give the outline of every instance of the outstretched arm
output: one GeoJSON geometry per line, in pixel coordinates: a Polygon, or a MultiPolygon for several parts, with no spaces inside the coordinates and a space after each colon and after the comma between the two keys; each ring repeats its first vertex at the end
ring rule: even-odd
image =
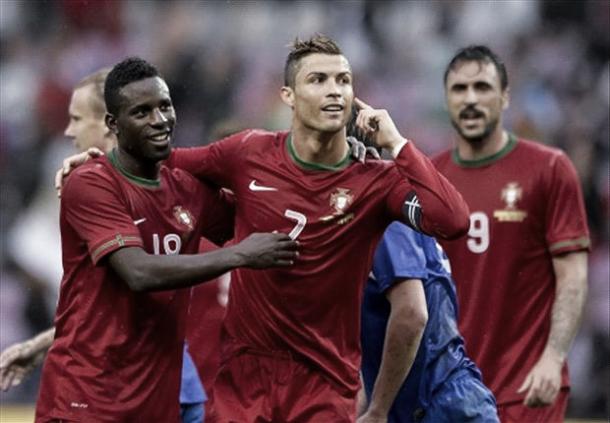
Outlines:
{"type": "Polygon", "coordinates": [[[109,262],[111,266],[133,291],[155,291],[188,287],[212,279],[238,267],[261,268],[291,266],[298,255],[297,249],[298,243],[284,234],[274,233],[254,233],[236,245],[216,250],[208,253],[193,255],[154,255],[148,253],[140,247],[123,247],[109,254],[109,262]]]}
{"type": "Polygon", "coordinates": [[[3,391],[7,391],[11,387],[18,386],[24,379],[28,375],[42,362],[47,351],[50,347],[53,341],[55,331],[54,327],[47,330],[26,341],[11,345],[0,353],[0,386],[3,391]]]}
{"type": "Polygon", "coordinates": [[[556,292],[551,314],[551,328],[543,354],[526,377],[518,392],[527,392],[524,402],[525,406],[534,407],[548,406],[554,402],[561,387],[561,372],[571,344],[577,332],[581,319],[587,292],[587,252],[579,251],[566,254],[552,258],[556,279],[556,292]]]}
{"type": "Polygon", "coordinates": [[[414,190],[403,199],[402,213],[404,222],[413,228],[424,233],[445,239],[452,239],[463,235],[468,231],[469,223],[469,212],[468,207],[460,194],[452,184],[438,172],[430,160],[423,154],[416,149],[413,143],[402,137],[386,110],[375,109],[356,98],[356,104],[361,109],[356,120],[356,125],[377,145],[390,151],[402,176],[406,178],[414,190]]]}
{"type": "Polygon", "coordinates": [[[387,291],[386,296],[391,306],[390,316],[387,324],[381,364],[374,386],[369,405],[365,414],[358,418],[357,423],[378,423],[387,421],[389,411],[414,362],[427,321],[428,317],[426,300],[421,280],[415,279],[408,279],[397,283],[387,291]]]}

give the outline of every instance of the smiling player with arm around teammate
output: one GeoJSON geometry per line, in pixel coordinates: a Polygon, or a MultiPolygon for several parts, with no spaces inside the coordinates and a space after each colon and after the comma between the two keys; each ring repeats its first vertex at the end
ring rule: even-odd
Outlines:
{"type": "MultiPolygon", "coordinates": [[[[64,135],[71,140],[76,148],[82,151],[87,151],[94,148],[102,151],[109,152],[117,145],[116,135],[110,131],[105,122],[106,108],[104,100],[104,83],[111,68],[105,68],[91,74],[79,81],[74,88],[69,105],[69,123],[65,130],[64,135]]],[[[42,362],[48,350],[52,345],[56,329],[53,327],[27,340],[11,345],[0,353],[0,388],[5,390],[18,385],[42,362]]],[[[205,394],[191,360],[188,350],[185,345],[181,383],[180,402],[182,423],[199,423],[203,420],[205,394]]]]}
{"type": "Polygon", "coordinates": [[[117,137],[119,146],[106,157],[96,159],[74,171],[65,183],[61,204],[62,252],[64,271],[55,321],[55,338],[45,361],[36,411],[36,422],[60,420],[80,422],[127,421],[179,422],[178,398],[186,312],[189,291],[176,289],[190,286],[239,266],[261,267],[290,265],[296,257],[296,244],[282,234],[254,234],[237,245],[207,254],[195,255],[201,233],[217,240],[232,234],[232,207],[219,191],[203,185],[186,173],[161,166],[160,162],[169,155],[175,117],[167,86],[154,67],[142,60],[131,58],[116,65],[107,77],[105,92],[108,126],[117,137]]]}

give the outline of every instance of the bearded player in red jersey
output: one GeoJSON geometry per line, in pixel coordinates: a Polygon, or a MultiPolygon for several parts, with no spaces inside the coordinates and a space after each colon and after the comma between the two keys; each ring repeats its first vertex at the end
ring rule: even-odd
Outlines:
{"type": "Polygon", "coordinates": [[[503,129],[502,112],[508,107],[509,91],[506,69],[498,57],[485,46],[471,46],[459,51],[449,64],[445,73],[446,100],[453,125],[457,132],[457,148],[439,155],[434,161],[438,168],[460,191],[469,205],[471,225],[467,237],[442,243],[453,265],[460,310],[459,328],[465,339],[468,352],[482,370],[484,382],[496,395],[499,416],[502,422],[562,422],[568,398],[569,385],[566,357],[580,321],[587,290],[587,256],[589,237],[581,190],[574,167],[562,151],[517,137],[503,129]]]}
{"type": "Polygon", "coordinates": [[[202,184],[183,171],[167,169],[159,163],[170,155],[170,143],[176,118],[167,86],[154,67],[141,59],[128,59],[115,66],[107,76],[104,95],[107,108],[106,124],[118,138],[118,147],[106,157],[94,160],[75,171],[63,186],[60,219],[64,273],[55,320],[56,335],[45,361],[36,412],[36,421],[107,422],[180,422],[178,401],[184,334],[189,290],[179,289],[219,275],[238,266],[262,267],[291,265],[296,256],[296,243],[287,236],[279,234],[254,234],[235,246],[196,256],[200,234],[218,240],[232,235],[233,205],[225,200],[220,191],[202,184]]]}
{"type": "Polygon", "coordinates": [[[210,421],[350,422],[355,420],[355,399],[359,385],[360,351],[359,326],[363,287],[370,269],[376,245],[388,224],[397,219],[420,231],[443,238],[454,238],[465,233],[468,226],[468,210],[459,193],[436,170],[430,161],[400,134],[386,111],[374,109],[354,99],[351,67],[338,46],[328,37],[316,36],[307,41],[296,41],[286,61],[284,86],[280,96],[293,112],[290,132],[244,131],[206,147],[174,150],[168,162],[171,166],[183,168],[202,179],[230,189],[236,196],[235,240],[240,240],[253,230],[286,232],[301,243],[299,261],[293,268],[254,272],[246,270],[233,273],[222,337],[222,363],[212,391],[210,421]],[[378,145],[391,151],[395,160],[360,163],[351,161],[346,140],[346,126],[355,100],[363,108],[356,122],[378,145]]]}

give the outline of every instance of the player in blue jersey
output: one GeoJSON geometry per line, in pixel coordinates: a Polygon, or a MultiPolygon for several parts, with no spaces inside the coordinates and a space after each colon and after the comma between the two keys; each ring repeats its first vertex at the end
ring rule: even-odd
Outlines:
{"type": "Polygon", "coordinates": [[[375,254],[373,268],[366,286],[362,310],[361,340],[363,352],[362,371],[364,387],[370,404],[358,422],[447,422],[498,422],[495,400],[492,393],[482,384],[480,371],[466,355],[463,339],[457,329],[457,306],[455,288],[450,272],[449,261],[434,238],[413,231],[402,223],[394,222],[387,228],[375,254]]]}

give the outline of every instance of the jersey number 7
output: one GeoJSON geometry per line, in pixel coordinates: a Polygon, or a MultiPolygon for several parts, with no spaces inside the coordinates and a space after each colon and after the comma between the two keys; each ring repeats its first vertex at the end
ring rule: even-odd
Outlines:
{"type": "Polygon", "coordinates": [[[290,209],[286,209],[284,215],[288,218],[292,220],[296,220],[296,224],[293,228],[288,235],[291,239],[295,240],[300,234],[303,230],[307,222],[307,217],[303,214],[299,212],[290,209]]]}

